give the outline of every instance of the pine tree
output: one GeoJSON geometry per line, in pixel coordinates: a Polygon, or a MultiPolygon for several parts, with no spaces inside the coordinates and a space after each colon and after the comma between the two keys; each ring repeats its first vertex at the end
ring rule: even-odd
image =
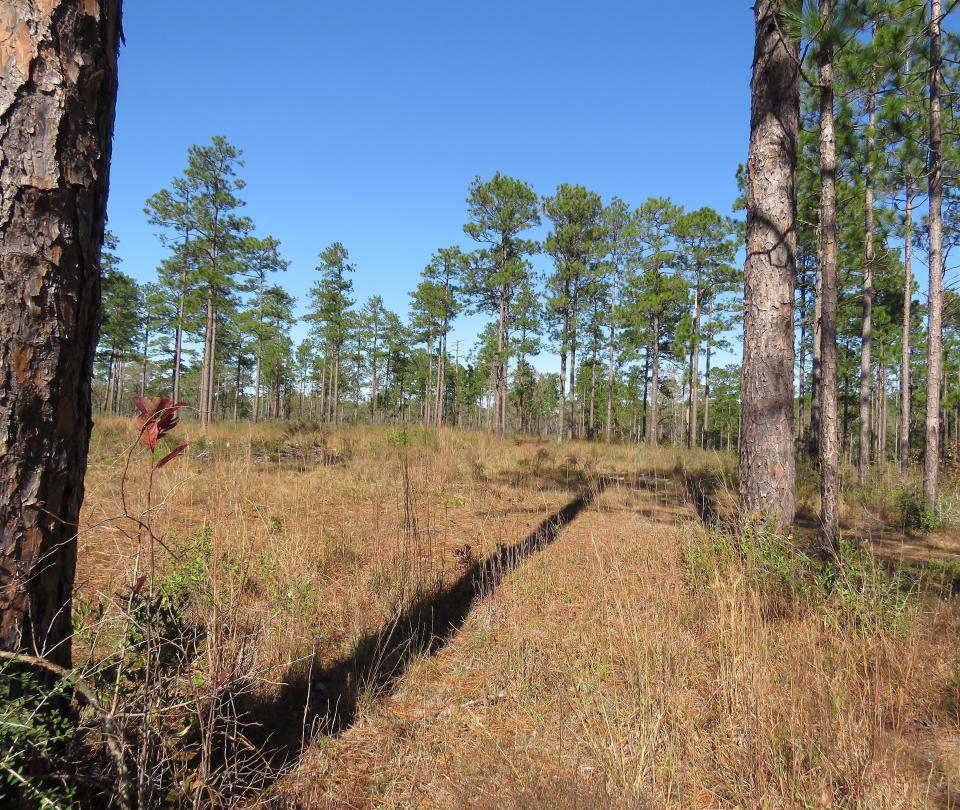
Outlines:
{"type": "Polygon", "coordinates": [[[310,289],[310,309],[306,319],[312,322],[314,335],[325,353],[328,379],[324,419],[338,425],[341,419],[340,396],[340,380],[343,349],[348,339],[350,322],[348,311],[354,302],[350,296],[353,281],[347,276],[355,271],[354,265],[349,262],[349,255],[345,247],[339,242],[334,242],[319,253],[320,262],[316,268],[321,277],[310,289]]]}
{"type": "Polygon", "coordinates": [[[522,238],[521,233],[540,223],[537,195],[528,184],[497,172],[491,180],[484,182],[478,177],[471,183],[467,204],[468,222],[464,227],[465,233],[478,242],[488,246],[473,254],[465,271],[465,291],[478,310],[496,312],[498,319],[497,356],[495,363],[495,430],[500,433],[505,431],[507,379],[507,338],[509,314],[512,298],[518,286],[528,277],[529,267],[524,257],[536,251],[538,246],[534,240],[522,238]]]}
{"type": "MultiPolygon", "coordinates": [[[[603,248],[602,203],[599,195],[579,185],[560,184],[554,195],[543,199],[542,204],[544,213],[554,226],[544,244],[544,249],[554,259],[555,271],[548,283],[554,294],[554,308],[560,312],[562,322],[561,350],[569,359],[569,397],[566,433],[568,440],[576,436],[576,377],[579,322],[581,310],[581,296],[587,287],[597,280],[599,271],[598,260],[603,248]]],[[[561,405],[564,393],[561,388],[561,405]]]]}
{"type": "Polygon", "coordinates": [[[676,225],[677,248],[681,266],[693,296],[691,319],[692,329],[689,350],[689,389],[688,446],[692,448],[698,443],[698,395],[700,372],[700,349],[703,336],[702,329],[703,313],[715,304],[717,296],[730,290],[738,275],[731,265],[737,246],[732,236],[734,225],[709,207],[682,214],[676,225]]]}
{"type": "Polygon", "coordinates": [[[785,36],[782,16],[785,5],[781,0],[757,0],[754,7],[756,28],[752,78],[750,144],[747,168],[747,254],[745,264],[741,431],[739,485],[742,511],[747,515],[767,512],[781,526],[793,521],[795,510],[795,462],[793,438],[793,387],[794,345],[793,306],[796,271],[796,170],[799,111],[798,79],[799,41],[785,36]]]}
{"type": "Polygon", "coordinates": [[[628,277],[627,290],[630,300],[628,305],[635,323],[646,325],[649,369],[644,380],[645,387],[649,378],[649,410],[646,422],[646,441],[654,446],[658,444],[660,435],[661,352],[672,341],[672,332],[679,322],[686,299],[686,288],[681,278],[667,272],[676,262],[673,230],[683,211],[666,198],[653,198],[644,202],[636,211],[638,241],[641,253],[637,270],[628,277]]]}

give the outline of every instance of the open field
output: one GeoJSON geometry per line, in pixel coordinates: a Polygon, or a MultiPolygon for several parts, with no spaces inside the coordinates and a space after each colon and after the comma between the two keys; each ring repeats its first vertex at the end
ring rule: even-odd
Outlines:
{"type": "Polygon", "coordinates": [[[192,443],[184,456],[155,473],[149,514],[145,512],[149,467],[145,451],[135,447],[136,431],[124,421],[107,419],[94,430],[78,571],[76,658],[102,685],[133,734],[143,722],[133,708],[149,704],[153,734],[148,760],[168,803],[287,807],[950,807],[960,803],[960,672],[956,650],[960,613],[953,595],[956,541],[948,529],[925,538],[905,533],[867,491],[851,492],[843,514],[853,537],[880,537],[878,559],[849,547],[845,564],[833,570],[797,551],[806,541],[756,528],[737,539],[723,530],[732,462],[722,455],[630,446],[501,439],[483,433],[348,426],[324,434],[309,426],[179,427],[192,443]],[[153,604],[152,622],[174,640],[178,654],[157,658],[146,699],[132,667],[137,648],[124,624],[141,600],[153,604]],[[130,519],[120,519],[123,495],[130,514],[153,527],[155,574],[149,575],[150,543],[130,519]],[[895,571],[898,554],[910,564],[895,571]]]}

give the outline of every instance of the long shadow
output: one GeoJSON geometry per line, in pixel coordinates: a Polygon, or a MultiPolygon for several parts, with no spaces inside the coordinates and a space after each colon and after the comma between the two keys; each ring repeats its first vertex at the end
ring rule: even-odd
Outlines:
{"type": "Polygon", "coordinates": [[[305,740],[315,731],[335,736],[348,728],[357,720],[358,703],[362,695],[384,695],[390,693],[409,666],[419,657],[434,655],[444,648],[464,624],[474,604],[493,592],[507,575],[529,557],[553,542],[562,528],[595,500],[612,480],[602,477],[593,480],[581,494],[542,521],[530,534],[511,546],[502,546],[486,558],[472,562],[453,584],[422,596],[382,628],[361,638],[348,655],[323,668],[309,663],[289,673],[279,695],[259,705],[248,707],[247,718],[255,723],[248,736],[269,752],[274,764],[288,763],[300,754],[305,740]]]}

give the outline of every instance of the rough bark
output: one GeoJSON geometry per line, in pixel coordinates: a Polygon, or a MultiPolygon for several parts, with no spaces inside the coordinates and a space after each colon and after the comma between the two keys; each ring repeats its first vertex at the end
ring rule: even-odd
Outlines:
{"type": "Polygon", "coordinates": [[[0,277],[4,286],[0,310],[0,354],[2,361],[0,411],[0,649],[40,654],[63,666],[71,665],[71,596],[75,571],[77,530],[91,424],[91,376],[100,309],[99,258],[103,237],[116,92],[116,72],[120,25],[120,0],[45,0],[9,0],[0,5],[0,30],[4,42],[0,75],[0,277]]]}
{"type": "MultiPolygon", "coordinates": [[[[819,389],[820,413],[819,453],[822,533],[828,549],[835,553],[839,532],[839,457],[837,318],[839,289],[837,262],[836,190],[836,142],[834,112],[834,72],[832,46],[828,41],[821,44],[819,56],[820,114],[819,150],[821,187],[820,206],[820,245],[819,270],[821,277],[821,377],[819,389]]],[[[827,25],[832,12],[832,0],[820,0],[820,18],[827,25]]]]}
{"type": "Polygon", "coordinates": [[[929,214],[928,219],[929,267],[928,345],[927,354],[928,377],[925,434],[923,492],[929,504],[936,506],[938,497],[940,446],[940,399],[942,355],[943,276],[942,267],[942,187],[940,74],[942,65],[940,24],[941,18],[941,0],[931,0],[930,41],[930,55],[931,71],[929,93],[930,97],[929,118],[928,187],[929,214]]]}
{"type": "Polygon", "coordinates": [[[796,279],[796,208],[795,185],[797,142],[799,122],[798,45],[781,36],[777,16],[783,10],[783,0],[757,0],[755,5],[756,39],[751,87],[752,103],[747,192],[747,254],[745,264],[744,312],[744,337],[739,488],[744,514],[767,513],[780,525],[791,523],[795,512],[795,462],[793,438],[793,400],[794,346],[793,303],[796,279]]]}

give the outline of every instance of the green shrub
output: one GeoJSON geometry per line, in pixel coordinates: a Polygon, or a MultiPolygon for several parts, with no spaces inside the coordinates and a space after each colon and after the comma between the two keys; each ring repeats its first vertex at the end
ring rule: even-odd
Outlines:
{"type": "Polygon", "coordinates": [[[915,578],[911,578],[904,569],[898,567],[891,570],[873,555],[844,539],[837,560],[825,563],[818,577],[819,588],[823,592],[829,617],[846,628],[869,635],[882,631],[898,633],[905,629],[917,588],[915,578]]]}
{"type": "Polygon", "coordinates": [[[775,530],[768,521],[747,524],[739,535],[717,530],[687,538],[681,547],[682,563],[687,581],[696,589],[710,588],[723,577],[740,576],[757,595],[765,618],[775,618],[808,610],[817,610],[826,621],[862,633],[901,632],[906,626],[919,584],[902,569],[888,570],[879,560],[849,541],[842,541],[837,560],[821,561],[802,551],[792,533],[775,530]]]}
{"type": "Polygon", "coordinates": [[[792,535],[777,530],[768,522],[749,523],[739,534],[717,529],[689,540],[682,547],[682,561],[688,582],[698,588],[710,585],[718,575],[728,575],[733,572],[743,575],[748,585],[759,593],[764,614],[771,617],[792,612],[809,600],[814,584],[815,562],[798,547],[792,535]]]}
{"type": "Polygon", "coordinates": [[[941,512],[938,506],[931,505],[921,493],[911,490],[901,490],[896,497],[897,507],[901,514],[904,526],[909,529],[920,531],[925,533],[933,531],[941,525],[941,512]]]}
{"type": "Polygon", "coordinates": [[[67,681],[56,681],[51,685],[23,667],[8,661],[0,661],[0,806],[76,807],[76,789],[63,757],[64,752],[74,737],[74,726],[66,709],[69,705],[71,686],[67,681]]]}

